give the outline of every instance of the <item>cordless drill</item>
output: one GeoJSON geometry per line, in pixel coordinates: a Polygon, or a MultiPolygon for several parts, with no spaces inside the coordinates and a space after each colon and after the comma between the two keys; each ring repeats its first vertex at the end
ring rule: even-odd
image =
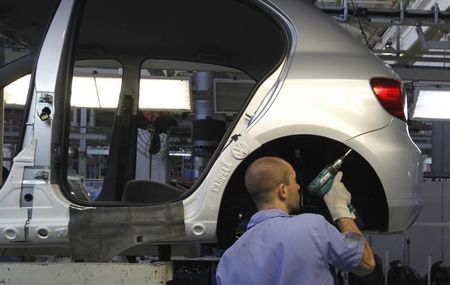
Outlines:
{"type": "MultiPolygon", "coordinates": [[[[322,170],[317,177],[315,177],[311,183],[307,187],[307,192],[316,197],[322,198],[330,190],[332,186],[333,180],[335,176],[343,164],[344,160],[351,151],[351,148],[346,154],[338,159],[333,163],[329,165],[322,170]]],[[[351,213],[356,214],[355,209],[351,203],[348,207],[351,213]]]]}

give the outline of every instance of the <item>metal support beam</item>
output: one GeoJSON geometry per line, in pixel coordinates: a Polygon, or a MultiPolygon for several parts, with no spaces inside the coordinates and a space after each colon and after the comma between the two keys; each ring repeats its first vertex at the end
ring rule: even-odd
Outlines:
{"type": "Polygon", "coordinates": [[[422,47],[422,49],[439,49],[446,50],[450,49],[450,41],[431,41],[426,40],[425,36],[422,30],[422,28],[419,24],[419,26],[416,26],[416,31],[418,35],[418,38],[422,47]]]}
{"type": "Polygon", "coordinates": [[[450,70],[441,68],[427,68],[413,67],[411,68],[407,67],[393,66],[394,69],[399,75],[402,80],[419,81],[447,82],[450,82],[450,70]]]}
{"type": "Polygon", "coordinates": [[[86,149],[87,151],[86,139],[83,137],[86,135],[87,131],[87,109],[81,107],[80,112],[80,135],[79,148],[78,169],[78,174],[83,175],[81,176],[86,177],[87,159],[87,154],[86,149]]]}
{"type": "MultiPolygon", "coordinates": [[[[443,63],[448,63],[450,62],[450,58],[444,56],[440,57],[432,57],[420,56],[408,55],[402,56],[390,54],[388,55],[378,55],[379,58],[386,61],[397,61],[398,63],[411,62],[429,62],[442,63],[441,67],[443,63]]],[[[450,43],[445,43],[449,46],[450,43]]]]}
{"type": "MultiPolygon", "coordinates": [[[[450,56],[450,51],[440,50],[441,51],[429,50],[418,50],[413,53],[419,56],[426,55],[435,57],[439,56],[446,57],[450,56]]],[[[411,51],[405,50],[399,50],[391,51],[393,52],[383,49],[373,49],[372,52],[381,57],[385,55],[390,55],[398,53],[399,54],[406,54],[410,52],[411,51]]]]}
{"type": "Polygon", "coordinates": [[[344,21],[350,21],[355,18],[360,20],[365,19],[373,23],[378,23],[393,24],[396,22],[402,26],[414,26],[419,22],[424,26],[434,26],[440,24],[444,24],[444,22],[450,19],[450,12],[437,10],[417,10],[374,8],[352,7],[326,7],[320,9],[327,14],[340,17],[344,21]]]}
{"type": "Polygon", "coordinates": [[[165,284],[173,279],[172,263],[168,262],[156,262],[158,263],[136,264],[110,263],[47,263],[43,264],[35,263],[6,263],[0,264],[0,283],[11,284],[26,284],[47,285],[70,284],[115,284],[119,285],[126,284],[147,284],[154,285],[165,284]]]}

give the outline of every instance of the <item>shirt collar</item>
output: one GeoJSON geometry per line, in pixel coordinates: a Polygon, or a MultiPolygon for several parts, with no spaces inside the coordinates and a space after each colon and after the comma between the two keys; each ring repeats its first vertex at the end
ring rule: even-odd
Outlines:
{"type": "Polygon", "coordinates": [[[247,226],[247,230],[248,229],[254,226],[259,223],[271,218],[278,217],[287,217],[291,216],[287,213],[279,209],[269,209],[267,210],[263,210],[256,213],[252,216],[247,226]]]}

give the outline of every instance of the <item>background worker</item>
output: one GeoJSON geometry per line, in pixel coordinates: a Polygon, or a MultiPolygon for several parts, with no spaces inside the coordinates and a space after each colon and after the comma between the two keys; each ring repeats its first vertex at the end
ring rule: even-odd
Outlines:
{"type": "Polygon", "coordinates": [[[258,212],[252,216],[246,231],[223,255],[218,265],[216,278],[219,285],[236,285],[243,284],[247,285],[304,284],[310,285],[335,284],[334,268],[362,275],[372,272],[375,267],[375,261],[370,246],[353,220],[354,216],[347,207],[351,201],[351,196],[341,181],[342,172],[337,173],[331,189],[324,197],[325,202],[336,225],[340,232],[320,215],[314,214],[290,215],[300,211],[300,187],[296,181],[296,172],[289,163],[279,157],[263,157],[254,161],[247,169],[245,177],[245,184],[248,192],[257,206],[258,212]]]}

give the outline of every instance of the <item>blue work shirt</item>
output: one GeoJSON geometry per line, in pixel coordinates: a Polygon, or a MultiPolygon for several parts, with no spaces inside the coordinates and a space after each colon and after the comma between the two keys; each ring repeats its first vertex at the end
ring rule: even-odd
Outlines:
{"type": "Polygon", "coordinates": [[[246,232],[229,248],[225,252],[221,258],[217,270],[216,277],[218,285],[249,285],[253,284],[262,285],[290,284],[297,285],[303,284],[310,285],[334,284],[333,275],[330,271],[330,266],[346,271],[351,271],[359,265],[364,249],[364,239],[361,235],[354,233],[341,233],[321,216],[314,214],[303,214],[292,216],[278,209],[262,210],[252,216],[246,232]]]}

